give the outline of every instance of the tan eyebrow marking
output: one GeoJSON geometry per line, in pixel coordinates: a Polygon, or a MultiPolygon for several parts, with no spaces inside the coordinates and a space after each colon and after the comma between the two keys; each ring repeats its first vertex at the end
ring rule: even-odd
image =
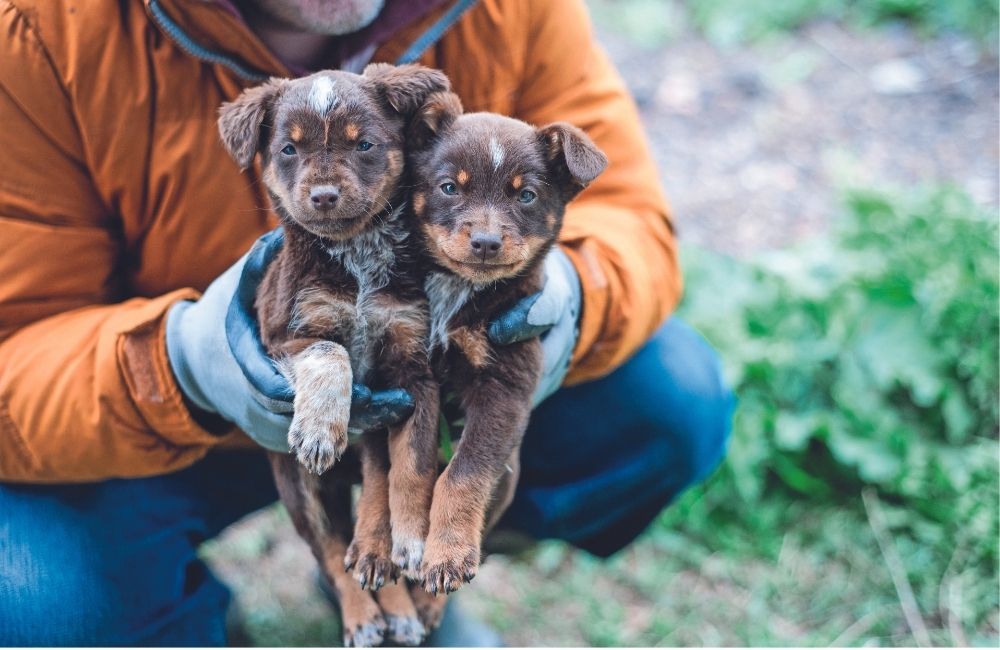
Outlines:
{"type": "Polygon", "coordinates": [[[545,218],[545,222],[548,229],[551,230],[554,228],[556,221],[556,217],[554,213],[548,213],[545,218]]]}
{"type": "Polygon", "coordinates": [[[523,179],[521,175],[517,175],[513,177],[511,183],[514,190],[520,189],[523,184],[523,179]]]}
{"type": "Polygon", "coordinates": [[[425,198],[424,194],[420,193],[415,193],[412,198],[413,208],[417,215],[422,215],[425,205],[425,198]]]}
{"type": "Polygon", "coordinates": [[[460,170],[457,175],[457,180],[459,184],[463,184],[467,183],[469,179],[469,173],[465,170],[460,170]]]}
{"type": "Polygon", "coordinates": [[[290,133],[290,137],[293,141],[298,142],[302,139],[304,134],[303,129],[297,124],[291,127],[290,133]]]}
{"type": "Polygon", "coordinates": [[[386,153],[390,173],[395,174],[402,171],[403,163],[403,155],[401,151],[397,150],[388,150],[386,153]]]}
{"type": "Polygon", "coordinates": [[[353,123],[348,123],[345,129],[345,135],[348,140],[353,140],[359,137],[360,131],[359,126],[353,123]]]}

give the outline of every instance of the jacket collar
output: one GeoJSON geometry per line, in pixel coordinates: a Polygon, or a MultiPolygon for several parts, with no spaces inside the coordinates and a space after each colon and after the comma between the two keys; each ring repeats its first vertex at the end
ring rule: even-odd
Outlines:
{"type": "MultiPolygon", "coordinates": [[[[206,62],[222,65],[247,81],[261,82],[271,76],[293,77],[308,74],[307,70],[294,69],[279,60],[248,27],[236,6],[229,0],[144,0],[147,13],[158,28],[188,54],[206,62]]],[[[432,14],[440,14],[426,30],[410,43],[396,63],[414,62],[432,45],[474,4],[476,0],[387,0],[385,7],[373,23],[360,31],[340,38],[332,51],[328,67],[342,68],[357,72],[372,59],[377,48],[414,22],[423,22],[432,14]]]]}

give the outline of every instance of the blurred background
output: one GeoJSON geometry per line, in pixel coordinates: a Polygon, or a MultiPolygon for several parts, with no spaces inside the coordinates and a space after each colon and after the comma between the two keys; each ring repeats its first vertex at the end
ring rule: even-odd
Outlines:
{"type": "MultiPolygon", "coordinates": [[[[629,549],[604,562],[558,543],[544,543],[517,557],[491,556],[474,583],[457,594],[464,607],[498,628],[508,645],[999,645],[998,562],[998,136],[997,3],[985,0],[589,0],[596,30],[636,97],[678,225],[688,289],[680,313],[719,348],[740,401],[727,461],[706,483],[683,496],[629,549]]],[[[263,645],[326,645],[340,643],[337,618],[315,588],[314,561],[279,505],[240,522],[202,552],[234,590],[252,642],[263,645]]]]}

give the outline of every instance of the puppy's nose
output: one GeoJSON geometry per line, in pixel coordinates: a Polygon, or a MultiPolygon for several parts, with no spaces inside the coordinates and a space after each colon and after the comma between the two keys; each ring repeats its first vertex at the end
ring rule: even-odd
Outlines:
{"type": "Polygon", "coordinates": [[[328,210],[334,208],[339,198],[339,188],[331,185],[324,185],[312,188],[310,195],[310,199],[314,208],[321,210],[328,210]]]}
{"type": "Polygon", "coordinates": [[[470,238],[470,245],[473,255],[482,259],[485,261],[497,257],[502,247],[502,237],[498,234],[483,232],[474,232],[470,238]]]}

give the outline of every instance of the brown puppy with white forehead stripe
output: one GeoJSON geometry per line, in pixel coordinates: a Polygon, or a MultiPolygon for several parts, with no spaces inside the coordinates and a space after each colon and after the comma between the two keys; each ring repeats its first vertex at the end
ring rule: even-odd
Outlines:
{"type": "Polygon", "coordinates": [[[370,65],[362,75],[328,71],[297,80],[274,79],[222,107],[219,124],[224,144],[243,169],[260,153],[265,186],[286,230],[283,247],[268,268],[257,294],[256,307],[264,346],[279,363],[295,389],[294,412],[288,441],[293,455],[270,453],[278,488],[299,533],[307,540],[341,602],[346,645],[377,645],[387,635],[397,643],[417,644],[425,633],[404,583],[386,585],[374,600],[364,588],[377,589],[397,575],[392,560],[413,571],[419,566],[436,472],[436,438],[438,391],[426,350],[428,313],[409,234],[401,216],[404,130],[407,121],[431,93],[449,88],[444,74],[421,66],[370,65]],[[349,545],[351,520],[350,474],[342,470],[319,477],[347,451],[352,379],[376,389],[402,387],[414,397],[415,412],[407,421],[384,432],[367,433],[358,445],[363,485],[353,539],[349,545]],[[354,568],[354,581],[344,570],[354,568]]]}
{"type": "Polygon", "coordinates": [[[410,208],[425,251],[424,262],[429,273],[424,285],[430,302],[432,359],[440,381],[458,397],[466,422],[454,456],[436,483],[433,496],[430,529],[422,564],[424,584],[430,593],[450,592],[475,575],[479,564],[482,535],[509,504],[516,481],[517,453],[526,427],[543,360],[538,339],[506,345],[494,345],[486,335],[489,324],[523,298],[537,292],[542,287],[542,260],[558,237],[566,205],[605,169],[607,158],[581,130],[562,122],[538,128],[497,114],[462,114],[457,96],[443,91],[432,96],[413,121],[406,150],[414,189],[410,208]]]}

